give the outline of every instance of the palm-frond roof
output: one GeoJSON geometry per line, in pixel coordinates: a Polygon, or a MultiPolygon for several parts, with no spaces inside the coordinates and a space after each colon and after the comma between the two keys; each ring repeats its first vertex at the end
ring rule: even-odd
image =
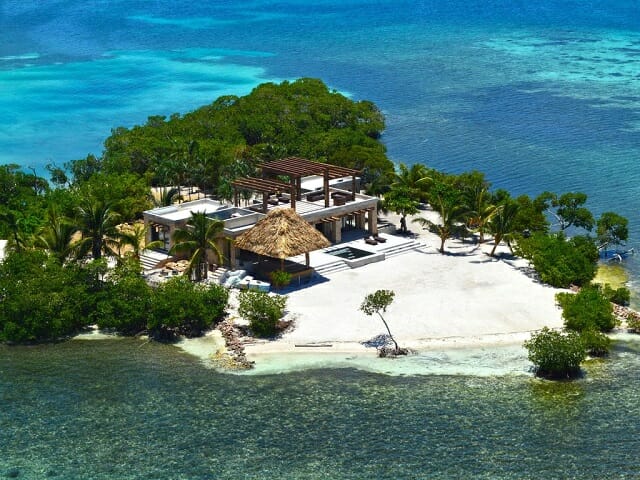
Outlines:
{"type": "Polygon", "coordinates": [[[330,246],[331,244],[322,234],[299,215],[292,208],[276,208],[269,211],[267,215],[256,223],[253,227],[235,239],[236,247],[269,257],[282,259],[330,246]]]}

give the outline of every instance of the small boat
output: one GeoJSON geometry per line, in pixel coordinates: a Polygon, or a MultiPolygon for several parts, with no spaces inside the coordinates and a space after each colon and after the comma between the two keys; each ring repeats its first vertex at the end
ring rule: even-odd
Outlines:
{"type": "Polygon", "coordinates": [[[629,256],[634,254],[636,251],[632,248],[624,250],[617,249],[613,250],[605,248],[607,247],[605,246],[599,248],[599,254],[601,259],[606,260],[610,262],[621,262],[629,256]]]}

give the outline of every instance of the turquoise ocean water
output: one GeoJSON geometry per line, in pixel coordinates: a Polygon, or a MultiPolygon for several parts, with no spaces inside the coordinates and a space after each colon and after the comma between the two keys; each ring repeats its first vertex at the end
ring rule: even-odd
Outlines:
{"type": "MultiPolygon", "coordinates": [[[[143,123],[149,115],[185,112],[227,93],[244,94],[261,82],[317,76],[339,91],[376,102],[386,114],[388,126],[384,139],[392,160],[410,164],[419,161],[454,173],[474,168],[486,172],[494,187],[534,195],[544,191],[586,191],[595,214],[611,209],[630,217],[633,246],[640,240],[640,30],[640,5],[634,0],[544,0],[533,2],[506,0],[342,1],[219,1],[207,2],[111,0],[61,0],[55,1],[3,0],[0,9],[0,163],[12,162],[42,170],[44,165],[101,153],[101,143],[114,126],[143,123]]],[[[640,259],[628,261],[635,284],[640,276],[640,259]]]]}
{"type": "MultiPolygon", "coordinates": [[[[640,4],[629,0],[502,0],[356,1],[352,0],[213,2],[110,0],[1,0],[0,5],[0,163],[15,163],[44,172],[44,165],[100,153],[102,141],[113,127],[144,122],[149,115],[188,111],[225,93],[245,94],[261,82],[317,76],[343,93],[376,102],[388,117],[384,139],[392,160],[410,164],[419,161],[454,173],[474,168],[485,172],[495,187],[534,195],[544,190],[587,192],[595,214],[612,209],[630,217],[633,246],[640,240],[640,4]]],[[[317,478],[640,478],[638,448],[637,345],[620,345],[615,361],[591,369],[585,381],[551,387],[521,376],[388,376],[349,369],[327,369],[273,376],[236,377],[219,375],[171,347],[145,346],[125,341],[9,349],[0,346],[0,477],[17,473],[26,478],[317,478]]],[[[640,290],[640,259],[638,255],[627,262],[635,291],[640,290]]]]}

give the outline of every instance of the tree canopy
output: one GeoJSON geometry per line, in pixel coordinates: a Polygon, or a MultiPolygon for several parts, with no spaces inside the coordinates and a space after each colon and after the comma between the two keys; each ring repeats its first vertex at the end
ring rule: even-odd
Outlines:
{"type": "MultiPolygon", "coordinates": [[[[289,156],[300,156],[352,168],[366,169],[372,177],[393,172],[393,165],[386,156],[385,147],[379,140],[385,125],[383,115],[373,103],[368,101],[354,101],[329,88],[321,80],[305,78],[291,82],[266,83],[257,87],[245,97],[229,96],[220,97],[211,104],[184,115],[158,116],[150,117],[145,125],[129,128],[116,128],[105,142],[105,149],[100,169],[106,173],[119,174],[134,172],[140,175],[151,174],[153,184],[202,185],[217,189],[231,165],[239,159],[254,159],[266,161],[289,156]]],[[[81,171],[95,167],[94,162],[83,160],[81,171]]]]}

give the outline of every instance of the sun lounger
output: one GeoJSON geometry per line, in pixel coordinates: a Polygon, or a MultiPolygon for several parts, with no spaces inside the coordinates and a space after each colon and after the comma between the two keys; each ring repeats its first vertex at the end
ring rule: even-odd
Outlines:
{"type": "Polygon", "coordinates": [[[375,239],[368,237],[364,239],[366,244],[373,245],[377,245],[378,242],[375,239]]]}
{"type": "Polygon", "coordinates": [[[380,243],[385,243],[387,240],[384,238],[374,234],[373,239],[376,241],[380,243]]]}

